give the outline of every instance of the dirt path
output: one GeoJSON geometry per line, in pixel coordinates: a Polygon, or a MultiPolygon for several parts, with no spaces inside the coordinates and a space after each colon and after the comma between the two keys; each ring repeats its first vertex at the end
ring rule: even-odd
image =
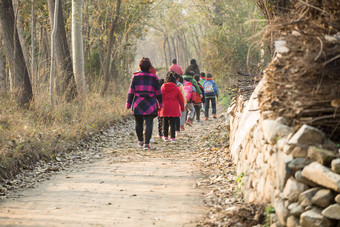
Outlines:
{"type": "Polygon", "coordinates": [[[136,137],[131,123],[123,126],[118,126],[108,132],[109,142],[101,158],[97,157],[95,161],[90,159],[90,163],[79,164],[51,176],[49,180],[34,185],[34,188],[17,193],[0,203],[0,226],[154,226],[196,226],[197,221],[207,214],[208,208],[203,204],[204,196],[207,191],[202,187],[196,187],[197,183],[203,179],[200,169],[200,163],[197,159],[195,145],[200,141],[204,127],[209,127],[214,121],[209,121],[189,127],[181,134],[176,143],[166,143],[157,138],[156,127],[154,134],[155,141],[152,145],[157,149],[145,152],[136,148],[136,137]]]}

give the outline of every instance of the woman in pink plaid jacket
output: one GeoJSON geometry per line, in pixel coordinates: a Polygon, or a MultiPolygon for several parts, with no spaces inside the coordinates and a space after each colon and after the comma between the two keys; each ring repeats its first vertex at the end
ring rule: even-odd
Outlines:
{"type": "Polygon", "coordinates": [[[132,108],[133,113],[135,117],[136,125],[136,132],[138,139],[138,145],[146,150],[150,150],[149,142],[152,134],[153,120],[158,114],[158,109],[163,108],[163,102],[160,84],[159,79],[156,75],[150,72],[151,63],[149,59],[143,57],[139,64],[141,71],[134,73],[130,86],[128,97],[126,105],[127,109],[132,108]],[[145,134],[145,142],[143,137],[144,119],[146,123],[145,134]]]}

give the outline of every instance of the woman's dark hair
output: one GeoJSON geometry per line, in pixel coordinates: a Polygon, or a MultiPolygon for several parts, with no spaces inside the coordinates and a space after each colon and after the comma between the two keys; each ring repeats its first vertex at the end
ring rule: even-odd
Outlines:
{"type": "Polygon", "coordinates": [[[201,72],[200,75],[201,77],[205,78],[205,76],[206,76],[204,72],[201,72]]]}
{"type": "Polygon", "coordinates": [[[177,64],[177,59],[173,59],[172,62],[173,64],[177,64]]]}
{"type": "Polygon", "coordinates": [[[150,70],[152,67],[152,66],[151,62],[149,58],[144,57],[140,60],[139,64],[139,68],[140,66],[141,71],[145,72],[150,70]]]}
{"type": "Polygon", "coordinates": [[[175,75],[177,74],[171,71],[169,72],[168,72],[165,78],[165,82],[172,82],[176,84],[176,76],[175,75]]]}
{"type": "Polygon", "coordinates": [[[159,82],[161,86],[164,84],[165,80],[163,79],[159,79],[159,82]]]}
{"type": "Polygon", "coordinates": [[[190,64],[192,65],[196,65],[196,60],[195,59],[191,59],[190,64]]]}
{"type": "Polygon", "coordinates": [[[194,77],[194,78],[198,83],[200,80],[200,76],[196,74],[194,77]]]}

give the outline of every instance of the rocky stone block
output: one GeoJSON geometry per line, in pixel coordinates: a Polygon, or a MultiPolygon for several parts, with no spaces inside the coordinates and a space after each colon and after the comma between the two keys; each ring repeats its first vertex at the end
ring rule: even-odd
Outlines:
{"type": "Polygon", "coordinates": [[[271,194],[274,193],[274,187],[271,180],[270,181],[270,176],[267,176],[265,185],[264,190],[264,197],[267,202],[270,202],[271,200],[271,194]]]}
{"type": "Polygon", "coordinates": [[[307,157],[307,149],[305,148],[301,148],[303,147],[296,146],[291,152],[292,157],[295,158],[303,158],[307,157]]]}
{"type": "Polygon", "coordinates": [[[278,140],[276,145],[277,145],[279,151],[282,151],[286,153],[287,154],[291,153],[290,152],[293,148],[293,146],[291,145],[286,144],[288,143],[288,140],[286,138],[282,138],[278,140]],[[290,148],[285,148],[289,150],[285,152],[284,150],[286,145],[287,146],[290,148]]]}
{"type": "Polygon", "coordinates": [[[283,191],[284,198],[288,199],[289,202],[293,202],[297,201],[299,195],[303,192],[308,189],[308,186],[305,185],[297,181],[292,177],[288,179],[288,180],[283,191]]]}
{"type": "Polygon", "coordinates": [[[332,171],[338,174],[340,174],[340,158],[336,159],[334,159],[331,163],[331,167],[332,171]]]}
{"type": "Polygon", "coordinates": [[[292,172],[299,171],[297,170],[301,170],[305,167],[313,162],[313,161],[307,158],[297,158],[293,159],[290,163],[289,161],[288,167],[292,172]]]}
{"type": "Polygon", "coordinates": [[[302,172],[302,176],[320,185],[334,190],[338,192],[340,192],[340,175],[333,172],[328,168],[324,166],[317,162],[314,162],[304,168],[302,172]]]}
{"type": "Polygon", "coordinates": [[[313,204],[318,206],[322,208],[326,208],[327,207],[333,203],[333,198],[334,198],[332,193],[331,190],[327,189],[320,189],[320,190],[316,192],[316,194],[312,197],[311,201],[313,204]]]}
{"type": "Polygon", "coordinates": [[[279,223],[281,222],[276,222],[272,224],[271,223],[270,227],[285,227],[279,223]]]}
{"type": "Polygon", "coordinates": [[[312,199],[317,192],[318,190],[319,192],[320,188],[312,188],[310,189],[309,189],[300,194],[298,198],[299,204],[304,207],[311,206],[312,204],[312,199]]]}
{"type": "Polygon", "coordinates": [[[273,167],[276,169],[276,185],[280,191],[283,191],[285,184],[288,179],[292,174],[290,171],[289,167],[288,169],[288,164],[292,159],[292,157],[280,152],[277,156],[277,166],[273,167]]]}
{"type": "Polygon", "coordinates": [[[312,160],[316,161],[323,165],[328,166],[331,162],[332,160],[337,158],[337,154],[336,154],[332,151],[319,148],[318,147],[310,146],[308,149],[308,158],[312,160]]]}
{"type": "Polygon", "coordinates": [[[271,213],[270,216],[270,224],[277,223],[279,223],[279,221],[275,213],[271,213]]]}
{"type": "Polygon", "coordinates": [[[300,223],[301,227],[329,227],[332,225],[330,221],[322,215],[322,214],[315,210],[310,210],[301,214],[300,219],[300,223]]]}
{"type": "Polygon", "coordinates": [[[299,144],[304,145],[321,144],[324,142],[325,136],[319,129],[307,125],[303,125],[291,138],[289,141],[289,144],[299,144]]]}
{"type": "Polygon", "coordinates": [[[289,216],[287,220],[287,227],[298,227],[299,225],[299,219],[297,217],[293,216],[289,216]]]}
{"type": "Polygon", "coordinates": [[[225,116],[225,126],[228,132],[230,132],[230,128],[231,124],[229,115],[226,113],[225,116]]]}
{"type": "Polygon", "coordinates": [[[283,201],[279,199],[276,199],[274,203],[274,207],[276,215],[280,223],[285,226],[287,223],[287,219],[289,215],[289,211],[285,206],[283,201]]]}
{"type": "Polygon", "coordinates": [[[288,208],[290,212],[291,215],[297,216],[299,217],[305,210],[302,206],[297,203],[293,203],[289,205],[288,208]]]}
{"type": "Polygon", "coordinates": [[[331,205],[322,211],[322,215],[323,215],[328,218],[338,220],[340,220],[340,204],[334,204],[332,205],[331,205]]]}
{"type": "Polygon", "coordinates": [[[309,186],[312,187],[316,187],[319,185],[315,183],[302,176],[302,171],[297,171],[294,176],[297,181],[304,184],[309,186]]]}
{"type": "Polygon", "coordinates": [[[327,137],[324,141],[324,144],[322,146],[323,148],[336,151],[337,150],[337,146],[335,142],[334,142],[328,138],[327,137]]]}
{"type": "Polygon", "coordinates": [[[280,123],[279,121],[269,120],[262,120],[264,121],[260,121],[260,122],[264,136],[267,142],[271,144],[275,144],[277,141],[277,140],[286,136],[292,132],[292,128],[280,123]]]}
{"type": "Polygon", "coordinates": [[[336,199],[334,199],[336,203],[340,204],[340,194],[339,194],[334,198],[336,199]]]}

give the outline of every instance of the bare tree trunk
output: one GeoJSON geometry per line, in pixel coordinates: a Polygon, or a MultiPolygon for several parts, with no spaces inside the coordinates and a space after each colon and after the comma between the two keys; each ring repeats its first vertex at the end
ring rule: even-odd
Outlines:
{"type": "Polygon", "coordinates": [[[84,59],[87,59],[89,62],[89,70],[88,75],[92,75],[92,56],[91,58],[92,52],[92,46],[93,42],[91,39],[91,32],[90,17],[89,7],[89,3],[90,2],[86,1],[84,2],[86,11],[85,14],[85,25],[84,25],[86,28],[86,42],[84,42],[88,45],[85,45],[84,59]]]}
{"type": "Polygon", "coordinates": [[[171,62],[172,53],[170,44],[168,36],[166,36],[166,40],[168,47],[168,52],[169,52],[167,64],[170,64],[171,62]]]}
{"type": "Polygon", "coordinates": [[[104,96],[107,90],[110,79],[109,73],[110,75],[110,69],[111,57],[112,47],[113,47],[115,42],[114,35],[117,28],[118,18],[119,20],[120,10],[121,0],[117,0],[115,17],[113,21],[112,22],[109,34],[108,41],[108,45],[105,63],[104,76],[104,84],[103,88],[101,92],[101,95],[104,96]]]}
{"type": "MultiPolygon", "coordinates": [[[[173,47],[173,53],[174,53],[173,57],[176,59],[177,59],[177,55],[178,57],[177,52],[177,51],[175,43],[175,40],[173,36],[171,36],[171,39],[173,47]]],[[[170,62],[172,60],[170,57],[170,62]]]]}
{"type": "Polygon", "coordinates": [[[62,72],[63,76],[61,83],[62,83],[62,93],[64,94],[67,101],[70,101],[76,97],[77,93],[75,81],[73,71],[72,60],[70,52],[66,34],[61,1],[59,1],[58,7],[55,11],[55,0],[48,0],[49,8],[49,12],[51,24],[51,27],[53,27],[54,15],[56,11],[58,14],[58,26],[57,28],[58,32],[56,35],[55,44],[56,42],[55,52],[56,50],[56,57],[57,63],[62,72]]]}
{"type": "Polygon", "coordinates": [[[32,85],[35,89],[36,87],[36,75],[35,71],[36,67],[35,58],[35,32],[36,26],[35,9],[35,0],[32,0],[31,16],[32,16],[31,40],[31,75],[32,85]]]}
{"type": "Polygon", "coordinates": [[[81,94],[81,98],[85,96],[85,80],[84,57],[83,40],[82,31],[82,11],[83,1],[81,0],[72,0],[72,41],[73,61],[74,75],[78,90],[78,93],[81,94]]]}
{"type": "Polygon", "coordinates": [[[183,33],[185,52],[185,57],[184,68],[187,68],[189,63],[189,57],[191,54],[188,48],[188,44],[187,39],[185,34],[183,33]]]}
{"type": "Polygon", "coordinates": [[[59,3],[59,0],[56,0],[55,3],[55,8],[53,25],[53,29],[51,35],[51,57],[50,76],[50,101],[51,105],[54,105],[54,83],[56,71],[56,62],[55,58],[56,52],[56,43],[58,24],[58,15],[57,11],[59,3]]]}
{"type": "Polygon", "coordinates": [[[0,26],[4,43],[6,55],[8,59],[10,66],[11,73],[15,75],[16,78],[18,78],[17,95],[17,100],[18,104],[22,107],[28,107],[33,98],[32,87],[30,82],[29,75],[25,60],[23,54],[17,31],[15,24],[15,19],[14,14],[13,5],[11,0],[0,0],[0,26]]]}
{"type": "Polygon", "coordinates": [[[2,45],[1,38],[0,36],[0,92],[4,92],[6,89],[6,65],[2,49],[2,45]]]}
{"type": "Polygon", "coordinates": [[[194,35],[193,33],[194,37],[193,35],[194,40],[196,40],[196,43],[195,48],[197,53],[198,59],[198,64],[201,65],[201,47],[199,38],[197,30],[196,30],[194,26],[194,35]]]}
{"type": "Polygon", "coordinates": [[[163,45],[164,58],[166,69],[167,71],[169,68],[169,67],[167,59],[166,43],[166,42],[165,38],[164,40],[163,45]]]}
{"type": "MultiPolygon", "coordinates": [[[[29,52],[28,48],[27,48],[24,34],[23,21],[21,15],[20,4],[20,0],[14,0],[13,4],[15,19],[16,17],[16,25],[19,38],[22,48],[23,53],[25,60],[26,65],[28,69],[30,69],[29,52]]],[[[29,73],[30,75],[30,72],[29,73]]]]}

